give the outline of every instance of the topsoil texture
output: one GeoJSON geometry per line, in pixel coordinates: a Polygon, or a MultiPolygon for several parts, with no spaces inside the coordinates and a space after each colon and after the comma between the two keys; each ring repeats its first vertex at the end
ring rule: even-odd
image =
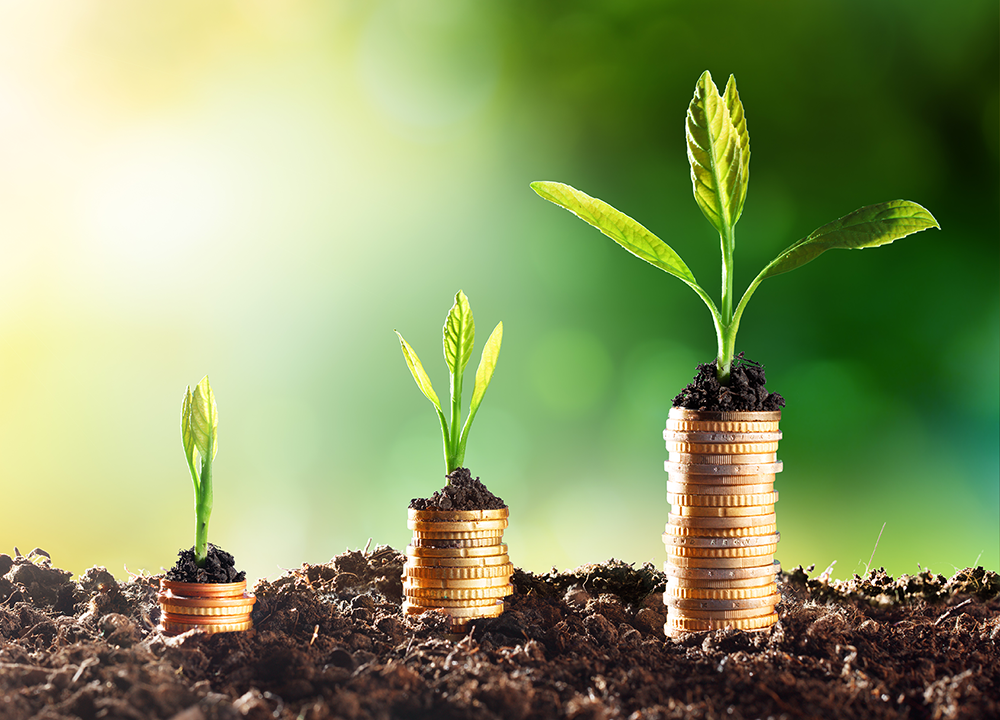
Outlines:
{"type": "Polygon", "coordinates": [[[477,478],[472,478],[470,471],[465,468],[457,468],[446,476],[448,484],[428,498],[413,498],[409,505],[410,509],[425,511],[446,510],[464,511],[473,510],[502,509],[507,507],[503,500],[495,495],[477,478]]]}
{"type": "Polygon", "coordinates": [[[638,568],[617,561],[540,575],[514,571],[514,592],[500,618],[474,621],[465,637],[448,635],[449,621],[436,611],[412,619],[401,612],[401,575],[404,558],[391,548],[348,552],[323,565],[307,565],[257,585],[252,631],[207,636],[196,631],[170,638],[157,631],[156,576],[141,575],[119,584],[104,568],[92,568],[75,583],[43,553],[0,559],[0,715],[4,720],[55,719],[293,720],[418,718],[495,720],[725,718],[995,718],[1000,716],[1000,577],[981,568],[963,570],[949,580],[926,572],[893,580],[880,570],[840,583],[800,568],[780,576],[780,620],[774,628],[761,633],[721,630],[673,640],[664,638],[663,575],[648,564],[638,568]]]}
{"type": "Polygon", "coordinates": [[[165,575],[167,580],[178,582],[193,583],[229,583],[242,582],[247,577],[245,572],[236,570],[235,561],[232,555],[213,544],[209,543],[204,567],[199,567],[195,561],[195,548],[179,551],[176,563],[165,575]]]}
{"type": "Polygon", "coordinates": [[[716,376],[717,361],[698,365],[696,377],[672,400],[675,407],[706,411],[775,411],[785,406],[785,401],[781,395],[770,392],[765,388],[766,380],[763,366],[743,357],[743,353],[739,353],[734,359],[731,366],[730,384],[721,386],[716,376]]]}

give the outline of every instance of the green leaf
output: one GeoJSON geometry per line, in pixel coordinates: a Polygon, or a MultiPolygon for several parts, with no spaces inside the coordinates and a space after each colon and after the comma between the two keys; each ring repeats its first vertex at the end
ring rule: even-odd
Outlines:
{"type": "Polygon", "coordinates": [[[182,437],[187,455],[194,462],[195,452],[203,460],[207,458],[214,459],[217,449],[218,415],[216,402],[207,375],[199,383],[193,392],[188,388],[182,408],[182,437]]]}
{"type": "Polygon", "coordinates": [[[428,399],[433,403],[439,414],[442,412],[440,402],[432,386],[431,382],[418,357],[412,348],[398,332],[394,330],[399,339],[404,357],[414,379],[419,388],[428,399]]]}
{"type": "Polygon", "coordinates": [[[603,201],[592,197],[566,184],[554,182],[537,181],[530,184],[532,189],[541,197],[568,210],[606,235],[634,255],[699,289],[695,277],[673,249],[636,221],[603,201]]]}
{"type": "Polygon", "coordinates": [[[807,237],[795,243],[778,255],[759,275],[760,280],[787,272],[807,263],[829,249],[861,249],[880,246],[929,228],[941,228],[929,211],[915,203],[903,200],[896,200],[864,207],[817,229],[807,237]]]}
{"type": "Polygon", "coordinates": [[[694,195],[705,216],[722,236],[727,236],[738,219],[746,189],[743,174],[744,162],[742,149],[743,137],[746,133],[745,122],[742,117],[742,106],[735,91],[735,81],[731,81],[734,109],[740,113],[742,133],[735,127],[727,102],[723,100],[709,72],[705,71],[699,79],[687,114],[686,131],[688,152],[694,195]]]}
{"type": "Polygon", "coordinates": [[[487,388],[490,383],[495,370],[502,341],[503,325],[500,321],[491,334],[483,350],[480,363],[476,373],[474,388],[470,406],[470,418],[474,415],[482,401],[487,388]]]}
{"type": "Polygon", "coordinates": [[[749,139],[743,105],[739,97],[734,75],[730,75],[725,92],[725,100],[733,127],[739,140],[741,159],[741,189],[733,222],[737,222],[741,216],[749,182],[749,162],[750,158],[749,139]]]}
{"type": "Polygon", "coordinates": [[[474,343],[475,327],[471,309],[466,295],[460,290],[455,297],[455,302],[449,312],[443,329],[444,339],[444,355],[448,368],[455,377],[460,377],[471,357],[474,343]]]}

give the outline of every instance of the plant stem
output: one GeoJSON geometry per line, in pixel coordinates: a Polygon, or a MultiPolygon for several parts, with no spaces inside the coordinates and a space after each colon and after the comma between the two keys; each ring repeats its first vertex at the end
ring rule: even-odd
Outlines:
{"type": "Polygon", "coordinates": [[[721,306],[720,305],[721,325],[719,336],[719,355],[717,359],[717,378],[722,385],[729,385],[731,365],[734,354],[735,332],[731,332],[733,316],[733,286],[734,264],[735,228],[729,225],[725,234],[721,235],[722,275],[721,306]]]}
{"type": "MultiPolygon", "coordinates": [[[[450,432],[447,466],[447,473],[449,474],[458,467],[461,424],[461,401],[464,370],[459,372],[451,374],[451,396],[452,402],[450,432]]],[[[450,478],[447,484],[451,484],[450,478]]]]}
{"type": "Polygon", "coordinates": [[[201,471],[200,486],[196,498],[196,529],[195,560],[197,567],[204,567],[207,559],[208,541],[208,527],[213,505],[212,461],[210,452],[209,456],[203,459],[201,471]]]}

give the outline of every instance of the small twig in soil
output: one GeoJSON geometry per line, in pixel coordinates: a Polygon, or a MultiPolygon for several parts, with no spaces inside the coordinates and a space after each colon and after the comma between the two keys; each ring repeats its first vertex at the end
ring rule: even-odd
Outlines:
{"type": "Polygon", "coordinates": [[[317,623],[314,627],[314,629],[309,645],[312,646],[318,637],[319,629],[320,626],[317,623]]]}
{"type": "Polygon", "coordinates": [[[820,575],[818,578],[818,581],[825,584],[828,584],[830,579],[830,574],[838,561],[834,560],[820,575]]]}
{"type": "Polygon", "coordinates": [[[888,521],[884,522],[877,539],[868,563],[866,565],[865,574],[867,575],[869,571],[871,562],[872,562],[880,540],[885,527],[888,521]]]}
{"type": "Polygon", "coordinates": [[[953,612],[971,603],[972,599],[970,598],[950,608],[943,613],[937,620],[934,624],[936,626],[940,624],[944,620],[950,616],[953,612]]]}
{"type": "Polygon", "coordinates": [[[366,557],[369,555],[369,550],[371,546],[372,542],[372,538],[370,537],[367,542],[365,547],[363,553],[366,557]]]}

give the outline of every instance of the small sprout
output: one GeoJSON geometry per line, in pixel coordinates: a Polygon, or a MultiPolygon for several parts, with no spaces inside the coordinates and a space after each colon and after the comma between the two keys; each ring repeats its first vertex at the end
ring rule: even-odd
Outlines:
{"type": "Polygon", "coordinates": [[[606,203],[559,182],[534,182],[530,186],[542,197],[569,210],[639,258],[682,280],[702,298],[712,315],[718,341],[717,374],[720,383],[728,384],[735,349],[735,338],[746,303],[763,280],[797,268],[830,249],[861,249],[885,244],[929,228],[940,228],[936,220],[926,209],[913,202],[897,200],[864,207],[820,228],[785,249],[755,277],[734,309],[733,292],[735,226],[742,213],[749,177],[749,140],[743,106],[737,91],[735,78],[731,76],[722,95],[706,70],[698,81],[687,115],[686,134],[694,197],[706,218],[720,235],[722,262],[721,304],[718,308],[677,253],[668,245],[636,221],[606,203]]]}
{"type": "Polygon", "coordinates": [[[200,568],[205,566],[208,548],[208,526],[213,506],[212,464],[217,450],[218,413],[215,398],[206,375],[193,391],[188,387],[182,404],[181,431],[185,453],[195,490],[196,536],[195,547],[195,561],[200,568]]]}
{"type": "Polygon", "coordinates": [[[467,296],[460,290],[455,297],[455,303],[449,312],[443,329],[444,357],[450,373],[451,421],[447,420],[439,399],[433,388],[430,380],[415,352],[398,331],[396,331],[405,360],[419,388],[435,407],[442,428],[446,469],[446,476],[463,465],[469,430],[494,373],[501,345],[503,328],[502,322],[498,323],[485,345],[477,371],[468,415],[463,427],[461,423],[461,405],[464,370],[472,356],[475,334],[475,327],[472,313],[467,296]]]}

